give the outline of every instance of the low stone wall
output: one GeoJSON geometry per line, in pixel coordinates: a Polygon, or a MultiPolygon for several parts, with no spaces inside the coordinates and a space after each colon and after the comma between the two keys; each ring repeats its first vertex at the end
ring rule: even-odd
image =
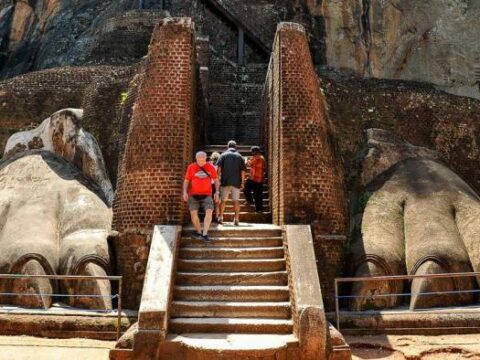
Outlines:
{"type": "Polygon", "coordinates": [[[327,323],[325,317],[323,302],[317,270],[312,238],[312,234],[308,225],[289,225],[284,228],[285,233],[290,290],[293,308],[294,331],[300,343],[300,350],[298,356],[303,360],[325,359],[327,355],[327,343],[328,339],[327,332],[327,323]]]}
{"type": "Polygon", "coordinates": [[[281,23],[278,28],[264,91],[264,123],[269,159],[269,176],[273,216],[274,222],[278,224],[311,224],[313,233],[315,250],[322,289],[327,307],[333,307],[333,278],[341,273],[342,266],[343,248],[346,242],[345,234],[347,227],[346,207],[341,163],[336,158],[330,138],[330,126],[324,97],[320,92],[309,49],[305,31],[301,25],[290,23],[281,23]],[[334,246],[330,240],[332,235],[336,236],[334,246]]]}
{"type": "Polygon", "coordinates": [[[156,226],[154,230],[152,241],[152,245],[147,267],[147,271],[142,296],[139,314],[138,331],[135,335],[133,348],[134,358],[143,359],[151,358],[153,354],[157,354],[161,341],[165,340],[167,333],[167,327],[169,316],[168,312],[170,307],[171,295],[173,294],[175,267],[180,240],[181,226],[156,226]]]}

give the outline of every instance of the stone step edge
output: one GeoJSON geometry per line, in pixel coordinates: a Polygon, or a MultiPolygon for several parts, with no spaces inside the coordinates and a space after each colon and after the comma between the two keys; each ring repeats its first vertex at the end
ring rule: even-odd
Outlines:
{"type": "Polygon", "coordinates": [[[213,351],[218,352],[219,350],[224,354],[229,354],[236,355],[244,353],[249,353],[255,350],[255,356],[261,355],[264,350],[266,355],[270,356],[272,351],[291,346],[299,346],[298,338],[293,334],[270,334],[266,333],[260,334],[237,334],[217,332],[205,333],[193,332],[191,333],[177,334],[171,333],[167,335],[166,341],[173,344],[177,343],[186,348],[192,349],[196,351],[213,351]],[[245,347],[244,342],[251,344],[251,347],[245,347]],[[225,344],[225,347],[220,347],[219,344],[225,344]],[[265,339],[269,341],[257,341],[265,339]],[[236,345],[241,343],[241,346],[236,345]]]}
{"type": "MultiPolygon", "coordinates": [[[[218,252],[225,251],[258,251],[263,250],[267,251],[272,250],[278,250],[283,249],[283,246],[278,246],[276,247],[224,247],[211,248],[205,247],[207,248],[189,247],[183,247],[180,249],[195,251],[199,252],[206,251],[220,251],[218,252]]],[[[216,239],[214,238],[212,237],[212,239],[216,239]]]]}
{"type": "Polygon", "coordinates": [[[212,285],[191,285],[193,286],[185,285],[176,285],[175,288],[176,290],[191,291],[205,292],[226,291],[232,292],[241,291],[260,291],[260,290],[268,292],[269,291],[289,291],[289,286],[273,285],[212,285]]]}
{"type": "Polygon", "coordinates": [[[199,301],[177,300],[173,300],[172,304],[195,306],[200,308],[206,306],[236,307],[291,307],[291,303],[287,301],[277,301],[279,302],[272,301],[268,302],[268,301],[264,302],[250,301],[243,302],[235,301],[199,301]]]}
{"type": "Polygon", "coordinates": [[[284,258],[275,258],[259,259],[255,258],[249,259],[183,259],[179,258],[178,260],[184,263],[197,264],[223,263],[224,264],[247,263],[268,263],[285,262],[287,258],[283,257],[284,258]]]}
{"type": "MultiPolygon", "coordinates": [[[[237,242],[246,241],[263,241],[267,240],[269,241],[276,240],[280,240],[284,241],[282,236],[268,236],[262,237],[256,236],[250,237],[246,236],[242,237],[222,237],[210,236],[211,239],[221,241],[239,241],[237,242]]],[[[192,238],[189,236],[182,236],[181,240],[182,242],[191,240],[192,238]]]]}
{"type": "Polygon", "coordinates": [[[180,324],[217,325],[215,324],[222,325],[238,326],[245,325],[271,325],[273,326],[278,325],[293,326],[293,320],[291,319],[260,318],[221,318],[210,318],[173,318],[169,320],[169,324],[180,324]]]}
{"type": "Polygon", "coordinates": [[[195,272],[179,271],[175,274],[182,276],[193,275],[198,277],[203,276],[226,276],[230,275],[235,276],[246,276],[275,275],[286,275],[289,273],[285,270],[283,271],[274,271],[254,272],[250,272],[246,271],[242,272],[207,272],[209,271],[201,272],[195,272]]]}

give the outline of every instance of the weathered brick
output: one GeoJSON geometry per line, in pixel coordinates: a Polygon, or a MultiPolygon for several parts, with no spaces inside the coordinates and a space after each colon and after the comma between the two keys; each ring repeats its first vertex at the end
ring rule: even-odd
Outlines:
{"type": "Polygon", "coordinates": [[[341,164],[336,158],[329,136],[329,124],[327,116],[325,99],[320,92],[304,29],[300,25],[291,23],[281,23],[278,28],[272,55],[264,94],[265,110],[264,126],[269,152],[269,178],[272,197],[272,207],[274,222],[278,224],[311,224],[314,238],[314,243],[323,293],[327,308],[333,305],[333,278],[341,273],[344,240],[329,241],[325,238],[324,234],[345,234],[347,226],[346,208],[341,164]]]}

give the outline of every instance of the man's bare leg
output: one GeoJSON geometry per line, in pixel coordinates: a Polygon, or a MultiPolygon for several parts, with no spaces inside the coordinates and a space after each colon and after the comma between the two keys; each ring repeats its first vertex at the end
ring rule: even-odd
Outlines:
{"type": "Polygon", "coordinates": [[[221,220],[223,220],[223,217],[226,205],[226,201],[224,201],[222,200],[219,207],[220,208],[219,210],[219,214],[218,218],[221,220]]]}
{"type": "Polygon", "coordinates": [[[208,208],[205,212],[204,225],[203,235],[207,235],[211,224],[213,212],[213,210],[209,209],[208,208]]]}
{"type": "Polygon", "coordinates": [[[202,232],[200,220],[198,214],[198,210],[193,210],[191,211],[190,211],[192,223],[198,234],[202,234],[202,232]]]}
{"type": "Polygon", "coordinates": [[[240,201],[234,201],[235,220],[239,222],[240,212],[240,201]]]}

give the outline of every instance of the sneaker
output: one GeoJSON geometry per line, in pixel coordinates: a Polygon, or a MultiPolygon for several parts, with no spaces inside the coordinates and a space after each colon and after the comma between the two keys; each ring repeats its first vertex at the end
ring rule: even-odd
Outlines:
{"type": "Polygon", "coordinates": [[[191,236],[194,239],[198,240],[202,240],[204,239],[202,234],[197,232],[193,232],[191,236]]]}
{"type": "Polygon", "coordinates": [[[211,240],[207,234],[203,235],[202,236],[203,240],[208,243],[212,241],[211,240]]]}
{"type": "Polygon", "coordinates": [[[218,217],[217,219],[217,223],[219,224],[223,224],[223,218],[222,217],[218,217]]]}
{"type": "Polygon", "coordinates": [[[239,221],[240,220],[236,219],[234,221],[234,226],[239,226],[239,221]]]}

